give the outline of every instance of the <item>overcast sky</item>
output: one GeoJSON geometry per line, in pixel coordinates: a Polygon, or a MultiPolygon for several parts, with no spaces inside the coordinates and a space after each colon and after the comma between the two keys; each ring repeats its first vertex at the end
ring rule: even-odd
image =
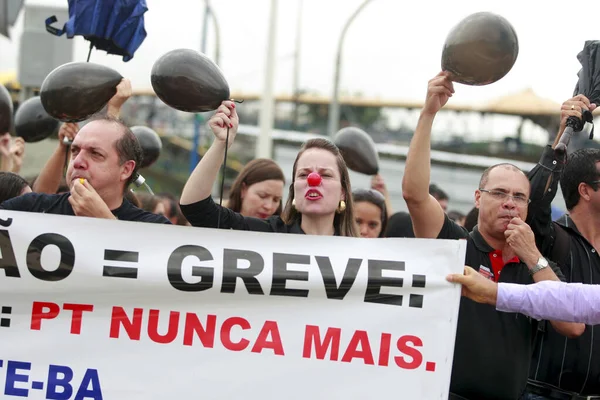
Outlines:
{"type": "MultiPolygon", "coordinates": [[[[598,39],[596,13],[584,14],[578,7],[571,16],[567,7],[551,6],[545,1],[484,1],[480,0],[403,2],[396,0],[373,0],[351,26],[345,42],[341,83],[342,90],[389,99],[422,99],[428,79],[438,72],[442,47],[447,33],[460,20],[473,12],[488,11],[499,13],[512,23],[519,37],[520,54],[511,72],[501,81],[485,87],[459,87],[452,101],[475,103],[531,86],[539,94],[560,102],[571,96],[579,66],[576,56],[586,40],[598,39]],[[589,24],[575,20],[589,18],[589,24]]],[[[221,29],[221,67],[233,91],[258,92],[262,89],[270,0],[211,0],[221,29]]],[[[149,87],[150,71],[155,60],[169,50],[182,47],[200,49],[203,3],[199,0],[147,0],[149,10],[145,15],[148,36],[132,60],[126,63],[116,56],[110,56],[98,51],[92,55],[92,61],[109,65],[131,78],[137,88],[149,87]]],[[[303,0],[303,15],[300,86],[328,95],[331,91],[336,48],[342,25],[363,0],[303,0]]],[[[279,0],[278,11],[276,92],[281,93],[291,92],[298,0],[279,0]]],[[[15,69],[22,19],[12,31],[13,39],[0,38],[0,70],[15,69]]],[[[85,60],[87,49],[86,41],[79,37],[76,41],[75,60],[85,60]]],[[[29,4],[67,5],[67,0],[25,0],[29,4]]],[[[208,56],[214,56],[214,36],[211,28],[208,40],[208,56]]]]}
{"type": "MultiPolygon", "coordinates": [[[[518,35],[520,51],[516,64],[507,76],[494,84],[482,87],[456,86],[456,93],[451,102],[477,105],[495,98],[531,87],[536,93],[560,103],[572,95],[580,65],[576,57],[583,47],[585,41],[597,39],[597,13],[579,6],[553,5],[545,1],[482,0],[432,1],[407,2],[396,0],[372,0],[349,28],[345,43],[340,87],[342,91],[385,99],[422,100],[425,94],[427,81],[439,71],[441,51],[446,35],[459,20],[474,12],[489,11],[502,15],[512,23],[518,35]]],[[[270,0],[211,0],[221,31],[221,67],[233,92],[259,93],[262,89],[270,0]]],[[[177,48],[200,49],[204,2],[200,0],[147,0],[149,10],[145,15],[147,37],[131,61],[124,63],[120,57],[94,51],[91,61],[109,65],[131,79],[136,89],[150,88],[150,71],[155,60],[168,51],[177,48]]],[[[335,52],[342,26],[363,0],[303,0],[303,14],[301,43],[300,86],[307,90],[330,96],[334,71],[335,52]]],[[[299,0],[278,0],[277,57],[275,88],[277,93],[291,93],[292,89],[297,15],[299,0]]],[[[22,17],[12,31],[12,41],[0,36],[0,71],[16,68],[22,17]]],[[[75,41],[74,60],[86,61],[87,42],[79,36],[75,41]]],[[[66,0],[26,0],[27,4],[68,5],[66,0]]],[[[207,54],[213,58],[215,37],[211,26],[209,30],[207,54]]]]}

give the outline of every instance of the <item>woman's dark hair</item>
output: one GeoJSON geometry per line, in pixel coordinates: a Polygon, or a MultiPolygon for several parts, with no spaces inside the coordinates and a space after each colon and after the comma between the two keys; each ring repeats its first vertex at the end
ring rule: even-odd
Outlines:
{"type": "Polygon", "coordinates": [[[336,157],[337,165],[340,174],[342,189],[345,195],[345,200],[346,206],[345,211],[335,215],[334,220],[334,229],[340,236],[357,237],[359,236],[357,227],[354,216],[352,192],[348,169],[339,149],[332,141],[324,138],[310,139],[304,143],[297,155],[293,165],[292,178],[289,188],[289,193],[287,201],[281,216],[282,220],[287,224],[292,224],[297,222],[301,222],[301,213],[298,212],[293,205],[295,193],[294,186],[298,162],[303,153],[310,149],[322,149],[328,151],[336,157]]]}
{"type": "Polygon", "coordinates": [[[473,229],[477,224],[479,213],[479,209],[475,207],[469,211],[465,218],[464,228],[466,228],[470,233],[473,229]]]}
{"type": "Polygon", "coordinates": [[[174,224],[182,226],[185,226],[188,222],[184,215],[183,215],[179,206],[179,197],[167,192],[163,192],[156,195],[159,199],[164,200],[164,199],[168,200],[169,207],[165,210],[166,212],[165,216],[169,219],[175,218],[174,224]]]}
{"type": "Polygon", "coordinates": [[[389,219],[387,228],[384,237],[412,238],[416,238],[415,237],[413,230],[412,220],[408,212],[400,211],[392,215],[389,219]]]}
{"type": "Polygon", "coordinates": [[[170,218],[178,215],[178,208],[179,199],[174,195],[170,193],[166,192],[162,192],[156,196],[160,199],[164,199],[168,200],[169,207],[166,209],[166,213],[167,213],[166,217],[170,218]]]}
{"type": "Polygon", "coordinates": [[[387,212],[384,195],[378,191],[373,189],[357,189],[353,191],[353,196],[354,204],[361,202],[368,202],[373,204],[379,208],[381,212],[381,229],[379,237],[384,237],[387,225],[388,219],[387,212]]]}
{"type": "Polygon", "coordinates": [[[5,201],[21,195],[21,194],[26,187],[29,187],[29,183],[25,179],[18,175],[11,172],[0,172],[0,204],[5,201]]]}
{"type": "MultiPolygon", "coordinates": [[[[242,208],[242,191],[244,187],[248,187],[254,184],[268,180],[279,180],[285,183],[285,178],[282,170],[277,163],[269,159],[256,159],[249,162],[240,172],[231,187],[227,204],[227,208],[239,213],[242,208]]],[[[282,206],[281,201],[274,215],[280,215],[282,210],[282,206]]]]}

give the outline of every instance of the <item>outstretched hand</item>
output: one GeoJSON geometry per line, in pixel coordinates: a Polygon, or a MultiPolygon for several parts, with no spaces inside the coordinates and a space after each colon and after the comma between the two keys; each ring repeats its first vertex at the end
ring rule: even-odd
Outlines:
{"type": "Polygon", "coordinates": [[[15,173],[19,173],[23,164],[23,160],[25,151],[25,140],[21,137],[16,137],[10,148],[10,156],[12,164],[11,172],[15,173]]]}
{"type": "Polygon", "coordinates": [[[462,284],[462,296],[466,297],[476,302],[485,304],[496,305],[498,285],[491,280],[486,278],[469,266],[465,266],[464,274],[449,274],[446,279],[450,282],[462,284]]]}
{"type": "Polygon", "coordinates": [[[445,105],[455,92],[452,81],[451,81],[449,72],[443,71],[439,73],[432,79],[428,83],[428,87],[427,94],[423,111],[424,113],[434,115],[445,105]]]}
{"type": "Polygon", "coordinates": [[[10,157],[11,137],[10,133],[6,132],[0,136],[0,154],[4,157],[8,158],[10,157]]]}
{"type": "Polygon", "coordinates": [[[130,80],[126,78],[123,78],[116,88],[116,92],[114,96],[110,99],[107,105],[107,114],[119,119],[122,106],[132,95],[132,88],[130,80]]]}
{"type": "Polygon", "coordinates": [[[65,123],[61,125],[58,134],[59,142],[59,146],[66,147],[70,143],[72,143],[79,130],[79,126],[78,123],[65,123]]]}
{"type": "Polygon", "coordinates": [[[566,127],[566,124],[569,117],[575,117],[582,120],[584,110],[592,112],[596,109],[597,105],[590,102],[586,96],[580,94],[569,99],[564,102],[561,106],[561,110],[559,131],[557,136],[557,140],[561,137],[566,127]]]}
{"type": "Polygon", "coordinates": [[[239,118],[236,111],[234,102],[229,100],[222,102],[217,111],[210,119],[208,123],[216,139],[222,142],[225,142],[227,135],[227,131],[229,128],[229,139],[228,146],[231,146],[237,133],[239,125],[239,118]]]}

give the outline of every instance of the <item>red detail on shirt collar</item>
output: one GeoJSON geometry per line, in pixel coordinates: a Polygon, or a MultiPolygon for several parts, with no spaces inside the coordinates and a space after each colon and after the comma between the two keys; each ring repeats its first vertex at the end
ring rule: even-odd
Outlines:
{"type": "Polygon", "coordinates": [[[494,275],[494,282],[498,282],[501,272],[505,265],[511,263],[520,263],[520,259],[516,256],[504,263],[502,256],[502,250],[495,250],[489,253],[488,252],[489,257],[492,267],[494,275]]]}

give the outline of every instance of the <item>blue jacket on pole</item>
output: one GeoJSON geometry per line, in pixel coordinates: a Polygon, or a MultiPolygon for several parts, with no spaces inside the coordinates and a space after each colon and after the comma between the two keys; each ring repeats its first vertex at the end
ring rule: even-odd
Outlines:
{"type": "Polygon", "coordinates": [[[46,21],[46,31],[61,37],[65,32],[68,38],[72,38],[77,35],[82,36],[90,42],[90,47],[105,51],[110,54],[123,56],[123,61],[127,62],[133,58],[135,52],[140,46],[147,35],[144,25],[144,13],[148,11],[146,0],[68,0],[69,19],[64,25],[63,29],[54,28],[51,24],[57,21],[55,16],[49,17],[46,21]]]}

